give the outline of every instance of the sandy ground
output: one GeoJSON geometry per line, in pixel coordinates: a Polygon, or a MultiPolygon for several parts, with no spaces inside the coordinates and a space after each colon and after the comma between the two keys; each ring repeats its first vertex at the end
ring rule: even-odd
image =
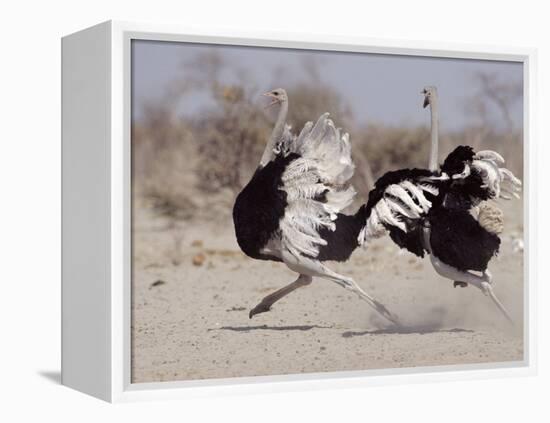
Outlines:
{"type": "Polygon", "coordinates": [[[319,279],[281,300],[267,313],[248,319],[248,312],[267,294],[294,280],[296,276],[282,264],[251,260],[241,253],[235,241],[232,223],[229,219],[213,223],[167,220],[138,205],[134,213],[134,241],[132,331],[132,382],[145,382],[387,368],[514,361],[523,359],[523,253],[513,251],[514,240],[523,234],[521,206],[518,202],[503,204],[507,221],[500,254],[490,266],[495,282],[495,290],[516,321],[515,327],[509,326],[490,301],[474,288],[453,288],[452,283],[436,275],[427,259],[418,259],[411,254],[400,252],[388,238],[378,241],[367,250],[357,250],[348,263],[328,263],[334,270],[352,277],[365,289],[400,317],[405,327],[394,328],[372,311],[366,303],[331,282],[319,279]]]}

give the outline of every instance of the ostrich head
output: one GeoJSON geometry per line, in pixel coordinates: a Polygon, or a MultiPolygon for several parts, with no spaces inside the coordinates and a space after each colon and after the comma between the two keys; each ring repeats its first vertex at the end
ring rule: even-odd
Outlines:
{"type": "Polygon", "coordinates": [[[276,104],[281,104],[288,101],[287,94],[285,90],[281,88],[277,88],[277,89],[272,90],[263,94],[265,96],[271,97],[272,99],[271,103],[270,103],[265,107],[269,107],[276,104]]]}
{"type": "Polygon", "coordinates": [[[437,91],[436,87],[432,86],[427,86],[422,90],[421,94],[425,95],[424,96],[424,100],[423,107],[425,108],[429,105],[433,105],[433,101],[437,101],[437,91]]]}

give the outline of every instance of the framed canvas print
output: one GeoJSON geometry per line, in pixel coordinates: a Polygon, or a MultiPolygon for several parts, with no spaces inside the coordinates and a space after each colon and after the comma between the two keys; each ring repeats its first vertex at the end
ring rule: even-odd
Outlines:
{"type": "Polygon", "coordinates": [[[535,222],[534,192],[533,83],[535,52],[517,49],[297,35],[219,33],[143,24],[108,22],[62,38],[63,247],[62,378],[63,384],[109,401],[242,392],[252,392],[529,374],[535,370],[534,308],[535,262],[530,250],[535,222]]]}

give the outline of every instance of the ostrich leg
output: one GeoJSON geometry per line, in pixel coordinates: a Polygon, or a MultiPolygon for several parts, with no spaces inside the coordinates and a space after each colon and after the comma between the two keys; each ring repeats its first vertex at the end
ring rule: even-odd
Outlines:
{"type": "Polygon", "coordinates": [[[424,245],[430,254],[430,258],[432,265],[438,274],[455,281],[459,281],[470,284],[478,288],[486,295],[488,295],[509,322],[513,324],[513,321],[506,309],[494,292],[492,286],[492,274],[486,269],[481,277],[467,271],[461,271],[443,262],[432,253],[430,241],[430,234],[431,232],[429,226],[423,229],[424,233],[424,245]]]}
{"type": "Polygon", "coordinates": [[[269,311],[271,307],[274,303],[295,290],[303,286],[309,285],[313,278],[307,275],[301,274],[295,281],[272,293],[263,298],[260,303],[251,310],[249,314],[249,318],[252,318],[254,315],[269,311]]]}
{"type": "Polygon", "coordinates": [[[289,268],[300,273],[314,277],[318,277],[329,280],[336,283],[340,286],[354,293],[364,300],[380,314],[388,320],[396,325],[400,325],[398,318],[393,314],[382,304],[367,293],[351,278],[339,274],[331,270],[320,262],[301,256],[298,257],[287,251],[283,251],[282,257],[284,262],[289,268]]]}
{"type": "Polygon", "coordinates": [[[342,287],[353,292],[370,305],[380,314],[388,320],[397,325],[400,325],[398,317],[392,313],[381,303],[367,293],[351,278],[338,274],[323,266],[323,274],[319,274],[319,276],[325,279],[333,281],[342,287]]]}

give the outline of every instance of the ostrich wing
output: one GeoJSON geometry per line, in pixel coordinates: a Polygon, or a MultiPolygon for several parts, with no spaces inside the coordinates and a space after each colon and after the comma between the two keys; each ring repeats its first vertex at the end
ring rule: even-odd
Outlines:
{"type": "Polygon", "coordinates": [[[282,246],[295,255],[304,255],[315,257],[319,252],[319,246],[327,244],[318,233],[322,226],[334,231],[337,214],[352,202],[355,192],[347,183],[354,173],[348,134],[343,134],[334,126],[327,113],[320,116],[314,126],[310,121],[305,125],[298,137],[287,137],[281,152],[285,154],[295,154],[297,158],[289,163],[282,176],[280,189],[286,192],[287,204],[284,215],[280,222],[282,246]]]}
{"type": "Polygon", "coordinates": [[[438,195],[439,190],[437,185],[439,181],[429,179],[432,175],[431,171],[420,169],[403,169],[387,173],[380,178],[371,192],[366,207],[367,218],[366,224],[360,233],[358,239],[358,244],[366,246],[371,241],[384,235],[389,232],[395,242],[400,246],[416,254],[422,254],[422,246],[417,242],[420,238],[416,232],[420,225],[422,220],[431,208],[431,200],[438,195]]]}

